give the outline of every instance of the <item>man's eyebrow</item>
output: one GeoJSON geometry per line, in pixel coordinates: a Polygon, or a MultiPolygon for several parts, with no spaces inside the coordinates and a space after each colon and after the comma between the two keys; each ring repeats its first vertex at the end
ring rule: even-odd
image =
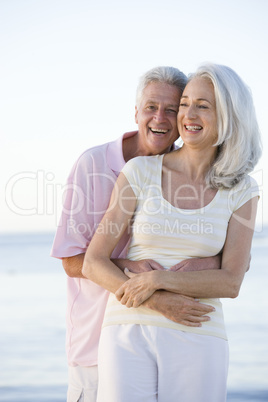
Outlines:
{"type": "MultiPolygon", "coordinates": [[[[147,100],[145,104],[149,104],[158,105],[159,103],[159,102],[152,100],[148,99],[150,100],[147,100]]],[[[166,107],[171,107],[178,108],[179,104],[179,103],[177,104],[167,104],[166,107]]]]}
{"type": "Polygon", "coordinates": [[[169,104],[165,106],[165,109],[170,108],[176,109],[176,111],[179,107],[179,104],[169,104]]]}

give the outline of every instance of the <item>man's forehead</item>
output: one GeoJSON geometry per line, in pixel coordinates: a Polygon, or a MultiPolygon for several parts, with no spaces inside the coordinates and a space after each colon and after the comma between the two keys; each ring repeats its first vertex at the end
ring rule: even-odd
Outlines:
{"type": "Polygon", "coordinates": [[[169,84],[163,83],[150,83],[145,88],[142,95],[142,101],[148,103],[163,103],[171,105],[178,105],[181,96],[181,92],[179,88],[175,86],[169,84]]]}

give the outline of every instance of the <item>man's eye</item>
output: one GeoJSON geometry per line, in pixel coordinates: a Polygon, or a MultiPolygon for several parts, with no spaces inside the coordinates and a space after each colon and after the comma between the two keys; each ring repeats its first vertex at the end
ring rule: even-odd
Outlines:
{"type": "Polygon", "coordinates": [[[177,110],[171,109],[167,109],[167,112],[172,113],[173,113],[177,114],[177,110]]]}

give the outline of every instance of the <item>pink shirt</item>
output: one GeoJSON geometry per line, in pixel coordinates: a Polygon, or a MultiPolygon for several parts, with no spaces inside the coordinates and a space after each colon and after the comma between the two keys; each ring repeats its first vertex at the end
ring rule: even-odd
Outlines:
{"type": "MultiPolygon", "coordinates": [[[[137,135],[137,131],[127,133],[115,141],[91,148],[83,153],[75,164],[68,178],[67,182],[62,215],[58,226],[53,245],[51,255],[57,258],[74,256],[85,252],[92,237],[108,206],[111,193],[118,175],[125,164],[122,147],[123,138],[137,135]]],[[[87,279],[73,278],[67,277],[67,323],[66,346],[68,362],[69,366],[91,366],[97,364],[97,356],[100,333],[109,292],[87,279]]],[[[128,238],[124,235],[112,254],[112,258],[125,257],[128,238]]]]}

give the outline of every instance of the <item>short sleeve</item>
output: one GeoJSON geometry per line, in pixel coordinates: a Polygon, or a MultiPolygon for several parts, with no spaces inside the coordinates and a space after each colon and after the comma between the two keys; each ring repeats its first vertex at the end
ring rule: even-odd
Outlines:
{"type": "MultiPolygon", "coordinates": [[[[51,256],[58,258],[69,257],[77,255],[86,252],[88,246],[99,224],[109,205],[111,194],[117,179],[119,172],[113,170],[107,160],[107,151],[109,143],[87,150],[82,154],[74,165],[71,171],[64,189],[64,199],[61,217],[57,229],[52,247],[51,256]]],[[[126,233],[120,240],[112,254],[113,258],[117,258],[125,253],[125,247],[129,238],[126,233]]],[[[118,157],[117,152],[121,153],[121,148],[117,147],[113,151],[114,158],[118,157]]]]}
{"type": "Polygon", "coordinates": [[[58,258],[73,256],[85,252],[93,233],[92,233],[94,225],[94,216],[90,211],[94,210],[93,201],[89,195],[93,191],[89,191],[92,184],[90,179],[87,175],[92,169],[90,158],[89,157],[87,163],[85,163],[85,157],[80,157],[73,167],[64,187],[64,194],[63,207],[61,216],[54,239],[51,254],[51,256],[58,258]]]}
{"type": "Polygon", "coordinates": [[[247,176],[231,190],[230,194],[230,198],[231,208],[233,212],[235,211],[245,204],[246,202],[255,197],[260,197],[260,194],[259,187],[255,179],[250,176],[247,176]]]}

